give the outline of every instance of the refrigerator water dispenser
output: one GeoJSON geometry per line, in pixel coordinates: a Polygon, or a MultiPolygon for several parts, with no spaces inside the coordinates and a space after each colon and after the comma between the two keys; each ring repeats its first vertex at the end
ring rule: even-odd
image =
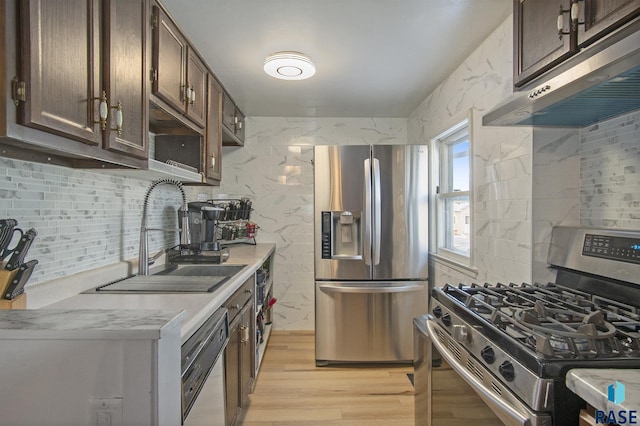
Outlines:
{"type": "Polygon", "coordinates": [[[361,222],[360,217],[360,212],[342,211],[322,211],[322,259],[345,259],[349,258],[358,259],[362,259],[360,231],[361,222]]]}

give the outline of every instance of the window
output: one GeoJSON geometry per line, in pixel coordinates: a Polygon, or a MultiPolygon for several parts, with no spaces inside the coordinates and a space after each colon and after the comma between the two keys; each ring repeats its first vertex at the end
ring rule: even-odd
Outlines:
{"type": "Polygon", "coordinates": [[[436,223],[437,253],[454,261],[470,266],[471,236],[470,173],[471,169],[469,131],[468,120],[465,120],[442,134],[434,140],[434,146],[437,158],[436,167],[438,168],[435,199],[436,209],[436,223]]]}

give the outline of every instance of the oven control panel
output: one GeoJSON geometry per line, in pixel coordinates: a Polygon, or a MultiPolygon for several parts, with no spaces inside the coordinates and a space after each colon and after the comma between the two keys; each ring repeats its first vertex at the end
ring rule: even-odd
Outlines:
{"type": "Polygon", "coordinates": [[[608,236],[593,234],[586,234],[584,240],[582,254],[586,256],[598,257],[632,263],[640,264],[640,239],[616,236],[608,236]]]}

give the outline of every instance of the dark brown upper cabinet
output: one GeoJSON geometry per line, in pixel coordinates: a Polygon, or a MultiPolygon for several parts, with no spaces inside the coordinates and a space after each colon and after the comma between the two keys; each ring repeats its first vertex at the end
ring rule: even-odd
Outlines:
{"type": "Polygon", "coordinates": [[[99,146],[102,138],[102,131],[99,124],[99,112],[102,88],[100,82],[100,15],[99,2],[95,0],[70,0],[64,3],[45,0],[20,1],[20,38],[22,43],[20,53],[20,73],[18,85],[23,85],[23,89],[18,118],[20,123],[71,138],[89,145],[99,146]]]}
{"type": "Polygon", "coordinates": [[[209,99],[208,106],[208,113],[207,128],[205,140],[206,144],[205,151],[205,177],[209,183],[216,184],[220,182],[222,178],[222,112],[223,90],[214,78],[210,78],[208,92],[209,99]]]}
{"type": "Polygon", "coordinates": [[[245,125],[245,117],[243,113],[236,107],[236,120],[235,133],[237,138],[244,144],[245,138],[245,130],[246,126],[245,125]]]}
{"type": "Polygon", "coordinates": [[[74,146],[63,140],[39,141],[39,149],[74,157],[99,160],[137,167],[143,164],[125,160],[129,157],[146,158],[148,153],[146,107],[147,102],[145,45],[147,1],[111,0],[66,0],[62,3],[48,0],[24,0],[19,2],[19,50],[18,75],[14,82],[13,96],[16,102],[18,123],[81,142],[74,146]]]}
{"type": "Polygon", "coordinates": [[[110,111],[105,134],[105,148],[141,158],[148,158],[148,68],[146,55],[148,19],[148,5],[147,1],[115,0],[105,0],[103,4],[104,10],[104,43],[104,85],[110,104],[110,111]]]}
{"type": "Polygon", "coordinates": [[[196,55],[193,49],[189,49],[187,57],[187,90],[189,98],[186,101],[186,115],[195,122],[203,126],[206,126],[207,102],[207,96],[208,72],[206,67],[202,60],[196,55]]]}
{"type": "Polygon", "coordinates": [[[199,182],[185,182],[185,184],[192,185],[206,184],[211,185],[219,185],[222,178],[222,128],[221,124],[222,104],[222,88],[215,78],[211,77],[208,80],[207,118],[206,127],[204,135],[198,134],[188,134],[184,132],[168,131],[155,135],[155,159],[161,162],[172,160],[186,165],[196,170],[204,178],[199,182]]]}
{"type": "Polygon", "coordinates": [[[514,0],[514,87],[524,86],[561,63],[584,48],[614,31],[640,14],[640,0],[514,0]],[[569,18],[573,3],[578,11],[578,20],[572,23],[569,18]],[[559,15],[562,23],[562,30],[558,29],[559,15]]]}
{"type": "MultiPolygon", "coordinates": [[[[558,35],[557,23],[560,5],[565,9],[570,8],[570,0],[514,0],[514,85],[518,87],[528,82],[572,55],[576,51],[575,44],[575,34],[558,35]]],[[[563,17],[564,28],[569,29],[569,16],[565,13],[563,17]]]]}
{"type": "Polygon", "coordinates": [[[245,130],[245,117],[241,111],[237,107],[229,95],[225,92],[223,96],[222,118],[223,130],[223,144],[231,146],[244,146],[245,130]]]}
{"type": "Polygon", "coordinates": [[[207,69],[203,62],[189,46],[188,42],[166,12],[158,6],[154,4],[152,22],[153,32],[152,79],[153,77],[152,93],[177,113],[185,116],[202,128],[206,126],[207,78],[207,69]]]}
{"type": "Polygon", "coordinates": [[[579,47],[587,46],[640,14],[640,0],[587,0],[579,3],[580,6],[585,5],[580,8],[580,21],[585,23],[578,25],[578,35],[579,47]]]}

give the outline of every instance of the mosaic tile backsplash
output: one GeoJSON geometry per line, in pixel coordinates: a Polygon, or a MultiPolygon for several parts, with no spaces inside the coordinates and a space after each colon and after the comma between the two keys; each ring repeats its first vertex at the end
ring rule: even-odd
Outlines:
{"type": "Polygon", "coordinates": [[[580,167],[581,171],[580,186],[580,203],[581,221],[584,225],[623,229],[640,229],[640,111],[583,128],[580,133],[580,167]]]}
{"type": "MultiPolygon", "coordinates": [[[[143,200],[152,179],[139,179],[129,176],[117,176],[50,165],[0,158],[0,217],[17,219],[21,229],[35,228],[38,234],[26,259],[36,258],[39,262],[30,280],[29,285],[65,276],[137,257],[143,200]]],[[[162,184],[154,190],[150,198],[149,215],[149,226],[159,228],[177,228],[176,208],[183,202],[179,190],[162,184]]],[[[149,236],[150,253],[174,245],[177,241],[173,232],[151,232],[149,236]]]]}

